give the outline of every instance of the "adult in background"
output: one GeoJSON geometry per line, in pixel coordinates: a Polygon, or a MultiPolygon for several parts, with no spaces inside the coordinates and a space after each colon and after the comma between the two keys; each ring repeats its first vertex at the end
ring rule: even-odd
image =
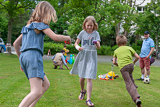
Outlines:
{"type": "Polygon", "coordinates": [[[141,70],[141,74],[142,74],[140,79],[136,79],[139,80],[144,80],[145,76],[147,77],[145,78],[149,78],[150,72],[150,64],[151,54],[152,54],[154,50],[154,45],[155,47],[153,39],[150,38],[149,35],[150,37],[149,31],[145,31],[144,34],[145,40],[144,38],[143,43],[141,48],[141,52],[139,56],[140,56],[139,63],[141,70]]]}
{"type": "Polygon", "coordinates": [[[58,69],[63,69],[63,63],[67,68],[68,69],[70,68],[68,67],[66,62],[65,61],[65,56],[64,58],[65,51],[63,50],[61,50],[61,53],[57,53],[52,57],[53,65],[55,66],[54,69],[57,69],[58,65],[59,66],[61,67],[58,69]]]}

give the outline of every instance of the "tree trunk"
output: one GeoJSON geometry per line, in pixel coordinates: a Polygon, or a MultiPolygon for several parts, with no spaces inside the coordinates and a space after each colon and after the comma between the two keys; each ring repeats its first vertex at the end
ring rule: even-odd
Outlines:
{"type": "Polygon", "coordinates": [[[120,21],[117,25],[116,27],[115,25],[116,36],[118,36],[120,31],[120,26],[121,22],[120,21]]]}
{"type": "Polygon", "coordinates": [[[137,40],[139,39],[139,35],[137,33],[135,39],[135,44],[137,44],[137,40]]]}
{"type": "Polygon", "coordinates": [[[128,37],[128,31],[125,30],[124,32],[124,36],[128,37]]]}
{"type": "Polygon", "coordinates": [[[11,35],[12,29],[12,18],[9,17],[8,27],[8,31],[7,42],[8,47],[7,48],[8,54],[11,55],[11,37],[12,33],[11,35]]]}

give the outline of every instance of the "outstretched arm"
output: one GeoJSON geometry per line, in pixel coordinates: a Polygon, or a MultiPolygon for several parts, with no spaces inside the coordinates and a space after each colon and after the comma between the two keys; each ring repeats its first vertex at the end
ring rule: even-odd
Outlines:
{"type": "Polygon", "coordinates": [[[59,35],[54,33],[50,28],[46,28],[48,29],[41,30],[53,40],[57,42],[68,41],[66,42],[70,44],[71,43],[71,39],[70,36],[59,35]]]}
{"type": "Polygon", "coordinates": [[[68,69],[70,68],[68,67],[66,61],[65,63],[65,59],[64,56],[61,56],[63,63],[66,67],[68,69]]]}
{"type": "Polygon", "coordinates": [[[113,64],[117,66],[118,66],[118,62],[117,64],[116,59],[117,58],[113,57],[113,64]]]}
{"type": "Polygon", "coordinates": [[[138,54],[136,52],[134,55],[135,57],[135,61],[134,59],[133,64],[135,64],[139,59],[140,58],[138,54]]]}

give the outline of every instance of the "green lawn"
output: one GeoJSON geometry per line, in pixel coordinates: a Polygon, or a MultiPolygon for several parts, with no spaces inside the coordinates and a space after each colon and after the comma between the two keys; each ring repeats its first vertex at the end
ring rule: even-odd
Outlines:
{"type": "MultiPolygon", "coordinates": [[[[66,70],[53,69],[52,61],[49,61],[45,60],[44,63],[44,70],[47,76],[50,81],[51,86],[48,90],[39,101],[36,106],[37,107],[83,107],[87,106],[85,104],[86,97],[85,95],[85,100],[79,100],[78,97],[80,91],[79,78],[77,75],[70,75],[69,72],[71,70],[66,70]]],[[[19,69],[20,67],[19,61],[17,56],[15,55],[0,54],[0,107],[17,107],[21,101],[29,92],[30,91],[29,82],[25,76],[25,74],[19,69]]],[[[113,71],[120,76],[120,77],[112,81],[110,79],[109,81],[101,80],[97,77],[97,79],[93,81],[92,101],[95,105],[95,107],[135,107],[135,105],[131,99],[130,96],[125,88],[125,84],[121,75],[119,71],[118,67],[114,67],[113,71]]],[[[153,67],[152,65],[151,70],[151,76],[150,74],[151,83],[149,84],[145,84],[141,81],[135,80],[135,82],[139,87],[138,86],[138,91],[141,96],[142,106],[145,107],[160,107],[160,83],[159,85],[160,77],[159,79],[160,73],[160,67],[153,67]]],[[[98,70],[97,75],[108,73],[111,69],[111,63],[98,63],[98,70]]],[[[136,66],[133,75],[134,79],[140,78],[140,70],[139,66],[136,66]]],[[[74,65],[69,65],[70,69],[74,65]]]]}

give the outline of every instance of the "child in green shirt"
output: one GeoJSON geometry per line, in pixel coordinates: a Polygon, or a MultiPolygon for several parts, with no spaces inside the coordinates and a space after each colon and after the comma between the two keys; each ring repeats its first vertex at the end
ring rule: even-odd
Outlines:
{"type": "Polygon", "coordinates": [[[138,93],[136,88],[138,88],[138,86],[136,86],[133,78],[132,73],[134,69],[134,64],[138,61],[139,57],[139,56],[132,47],[126,46],[127,42],[127,40],[125,36],[123,35],[121,35],[116,37],[116,42],[119,47],[120,48],[118,48],[114,51],[113,62],[114,65],[119,66],[120,70],[121,73],[126,85],[126,88],[132,99],[135,103],[136,103],[137,107],[141,107],[140,95],[138,93]],[[136,57],[133,63],[132,59],[132,55],[134,55],[136,57]],[[116,61],[117,59],[118,63],[116,61]]]}

